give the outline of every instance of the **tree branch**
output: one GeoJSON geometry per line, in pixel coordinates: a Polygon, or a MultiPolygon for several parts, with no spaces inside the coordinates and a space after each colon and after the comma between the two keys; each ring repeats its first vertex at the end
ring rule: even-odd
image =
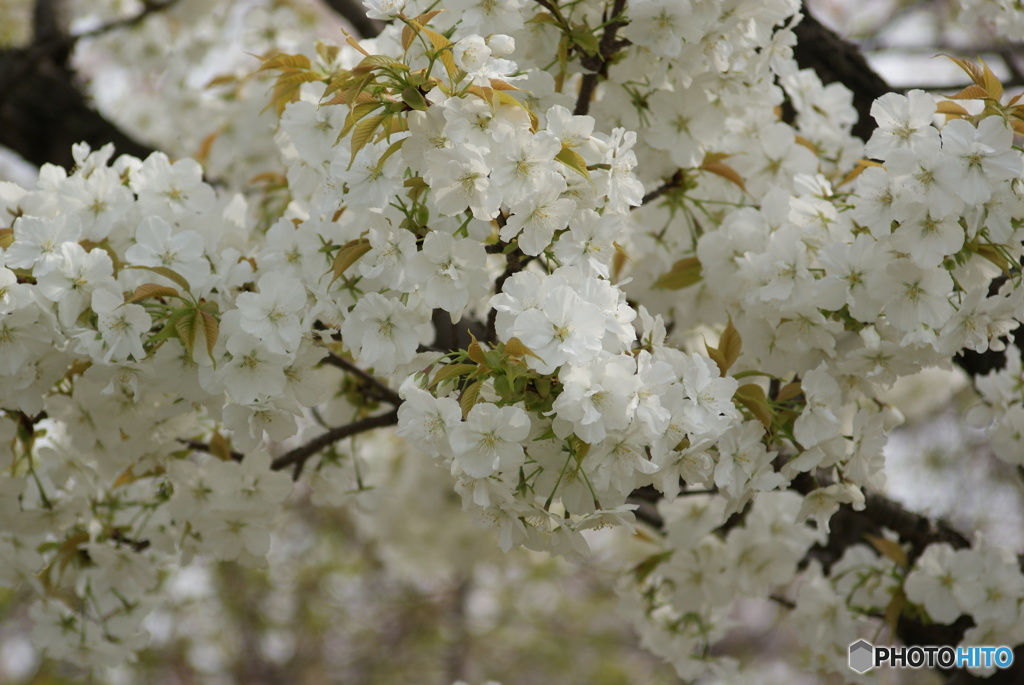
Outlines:
{"type": "Polygon", "coordinates": [[[347,359],[328,351],[328,355],[324,358],[323,362],[341,369],[359,379],[375,399],[380,399],[396,407],[404,401],[397,393],[381,381],[357,366],[347,359]]]}
{"type": "Polygon", "coordinates": [[[323,0],[324,4],[345,19],[362,38],[371,38],[379,35],[385,26],[383,22],[367,17],[365,8],[356,0],[323,0]]]}
{"type": "Polygon", "coordinates": [[[373,429],[397,424],[399,410],[395,409],[385,414],[366,418],[348,424],[331,429],[311,440],[307,443],[288,452],[272,461],[271,468],[275,470],[281,470],[292,466],[296,466],[296,478],[305,462],[320,451],[334,443],[344,439],[373,429]]]}
{"type": "Polygon", "coordinates": [[[7,147],[37,166],[50,162],[70,169],[75,165],[70,150],[74,144],[85,140],[93,149],[112,142],[119,152],[144,158],[154,151],[152,147],[139,142],[104,117],[89,104],[67,62],[74,44],[80,39],[135,25],[151,14],[167,9],[178,1],[149,2],[135,15],[109,23],[78,35],[68,35],[63,25],[62,12],[64,0],[38,0],[35,6],[33,43],[26,47],[0,50],[0,145],[7,147]]]}
{"type": "Polygon", "coordinates": [[[858,120],[852,131],[854,135],[866,141],[870,136],[875,127],[870,114],[871,105],[879,97],[893,90],[870,66],[857,46],[845,40],[819,22],[808,10],[805,3],[801,11],[805,18],[793,29],[798,41],[792,50],[799,67],[813,69],[824,83],[840,82],[852,91],[854,106],[858,113],[858,120]]]}
{"type": "Polygon", "coordinates": [[[581,64],[591,72],[583,76],[574,111],[574,115],[586,115],[589,111],[590,104],[600,78],[606,78],[611,58],[620,49],[629,43],[624,40],[616,40],[616,35],[619,29],[627,24],[627,20],[617,18],[622,17],[626,4],[626,0],[615,0],[611,15],[615,19],[606,25],[600,42],[598,55],[590,56],[584,56],[581,60],[581,64]]]}

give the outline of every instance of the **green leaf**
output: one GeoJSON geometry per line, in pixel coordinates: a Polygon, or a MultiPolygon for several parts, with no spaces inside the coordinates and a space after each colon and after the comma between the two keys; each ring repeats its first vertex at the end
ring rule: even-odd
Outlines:
{"type": "Polygon", "coordinates": [[[311,68],[311,62],[307,56],[299,54],[294,55],[279,53],[263,61],[261,66],[257,73],[264,71],[273,69],[286,70],[307,70],[311,68]]]}
{"type": "Polygon", "coordinates": [[[543,359],[516,337],[512,337],[505,345],[504,350],[504,355],[511,358],[516,359],[526,356],[535,358],[543,363],[543,359]]]}
{"type": "Polygon", "coordinates": [[[178,285],[187,292],[190,292],[190,286],[187,280],[182,276],[173,270],[167,267],[159,266],[154,267],[137,265],[125,267],[131,269],[140,269],[147,270],[169,279],[178,285]]]}
{"type": "Polygon", "coordinates": [[[897,587],[894,592],[892,598],[886,608],[884,614],[885,624],[888,626],[890,635],[896,635],[899,619],[907,603],[907,598],[901,586],[897,587]]]}
{"type": "Polygon", "coordinates": [[[199,310],[193,309],[189,309],[188,315],[182,316],[175,321],[175,328],[182,343],[189,353],[190,357],[194,353],[195,339],[197,333],[200,328],[204,326],[202,314],[199,310]]]}
{"type": "Polygon", "coordinates": [[[563,144],[561,151],[556,155],[556,159],[583,176],[588,180],[591,180],[590,175],[584,160],[575,150],[563,144]]]}
{"type": "Polygon", "coordinates": [[[390,145],[378,161],[374,173],[379,174],[384,164],[389,157],[399,150],[408,138],[401,138],[390,145]]]}
{"type": "Polygon", "coordinates": [[[443,367],[435,373],[433,379],[428,388],[432,388],[447,380],[458,377],[476,370],[479,367],[475,364],[457,363],[447,365],[443,367]]]}
{"type": "Polygon", "coordinates": [[[747,384],[739,387],[734,395],[734,399],[739,402],[745,407],[764,425],[766,429],[770,429],[772,422],[773,412],[769,405],[764,391],[759,385],[753,384],[747,384]]]}
{"type": "Polygon", "coordinates": [[[356,155],[371,139],[376,129],[391,115],[376,115],[365,118],[356,125],[352,133],[352,146],[351,157],[349,165],[350,167],[356,155]]]}
{"type": "Polygon", "coordinates": [[[211,313],[204,311],[200,311],[206,343],[207,351],[211,361],[215,361],[213,351],[219,335],[219,323],[216,317],[211,313]]]}
{"type": "Polygon", "coordinates": [[[384,55],[371,55],[364,58],[356,68],[365,67],[369,67],[391,69],[395,69],[401,71],[409,71],[409,67],[405,64],[391,57],[384,55]]]}
{"type": "Polygon", "coordinates": [[[723,377],[738,358],[741,352],[742,344],[742,339],[739,333],[732,324],[730,316],[727,327],[720,338],[718,348],[725,366],[720,369],[723,377]]]}
{"type": "Polygon", "coordinates": [[[865,538],[869,541],[879,554],[893,561],[904,568],[909,568],[909,561],[906,552],[898,542],[882,537],[869,534],[865,534],[865,538]]]}
{"type": "Polygon", "coordinates": [[[648,557],[637,565],[633,570],[634,577],[638,583],[643,583],[646,579],[658,566],[667,561],[672,557],[674,550],[667,550],[648,557]]]}
{"type": "Polygon", "coordinates": [[[980,244],[974,250],[977,254],[1000,268],[1005,275],[1009,276],[1011,264],[1003,254],[991,244],[980,244]]]}
{"type": "Polygon", "coordinates": [[[450,40],[441,34],[420,25],[413,19],[411,23],[419,27],[421,34],[427,38],[433,47],[436,55],[441,61],[447,72],[451,83],[456,83],[461,79],[462,73],[454,61],[453,52],[453,45],[450,40]]]}
{"type": "Polygon", "coordinates": [[[347,116],[335,144],[341,141],[363,117],[382,107],[381,103],[375,101],[370,103],[362,103],[354,105],[347,116]]]}
{"type": "Polygon", "coordinates": [[[459,402],[464,420],[472,408],[478,402],[479,394],[483,383],[482,379],[473,383],[464,390],[460,398],[459,402]]]}
{"type": "Polygon", "coordinates": [[[423,111],[428,110],[428,103],[418,88],[408,86],[401,91],[402,101],[414,110],[423,111]]]}
{"type": "Polygon", "coordinates": [[[480,365],[487,365],[485,353],[478,340],[471,334],[471,342],[467,349],[467,354],[470,359],[480,365]]]}
{"type": "Polygon", "coordinates": [[[366,238],[360,238],[348,242],[339,249],[334,258],[332,266],[333,277],[331,283],[340,278],[343,273],[362,256],[372,249],[372,247],[366,238]]]}
{"type": "Polygon", "coordinates": [[[404,27],[402,33],[402,46],[404,51],[407,51],[415,39],[415,36],[438,14],[444,10],[435,10],[420,15],[408,22],[404,27]]]}
{"type": "Polygon", "coordinates": [[[125,302],[128,303],[135,303],[149,298],[172,297],[181,297],[180,293],[175,288],[158,284],[150,283],[139,285],[134,292],[125,302]]]}
{"type": "Polygon", "coordinates": [[[797,397],[802,393],[802,386],[800,381],[795,381],[787,384],[780,389],[775,400],[778,402],[784,402],[797,397]]]}
{"type": "Polygon", "coordinates": [[[574,44],[582,49],[588,56],[596,56],[600,51],[600,46],[597,38],[586,24],[578,24],[571,29],[570,38],[574,44]]]}
{"type": "Polygon", "coordinates": [[[694,285],[702,279],[701,264],[696,256],[682,259],[676,262],[670,271],[659,278],[652,287],[658,289],[679,290],[694,285]]]}

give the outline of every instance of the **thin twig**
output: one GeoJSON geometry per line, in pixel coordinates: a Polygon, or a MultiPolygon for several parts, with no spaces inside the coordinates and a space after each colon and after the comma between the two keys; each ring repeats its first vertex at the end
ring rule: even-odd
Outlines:
{"type": "MultiPolygon", "coordinates": [[[[496,294],[501,293],[504,283],[513,275],[521,270],[525,263],[520,257],[520,253],[518,249],[513,249],[506,254],[506,269],[496,281],[494,291],[496,294]]],[[[486,337],[487,341],[493,344],[497,341],[496,322],[497,310],[492,308],[488,314],[486,333],[486,337]]]]}
{"type": "MultiPolygon", "coordinates": [[[[193,450],[212,454],[212,448],[210,444],[197,440],[192,439],[178,438],[177,441],[193,450]]],[[[229,454],[233,461],[240,462],[244,459],[244,454],[240,452],[232,450],[229,454]]]]}
{"type": "Polygon", "coordinates": [[[676,171],[670,179],[657,188],[646,194],[643,198],[640,206],[643,206],[669,192],[681,186],[685,176],[682,169],[676,171]]]}
{"type": "Polygon", "coordinates": [[[373,429],[397,424],[398,418],[398,412],[397,408],[385,414],[366,418],[341,426],[331,429],[302,445],[273,460],[271,466],[272,470],[281,470],[291,466],[301,464],[329,445],[344,439],[373,429]]]}
{"type": "Polygon", "coordinates": [[[375,398],[385,401],[394,406],[401,404],[402,398],[393,390],[377,378],[356,366],[352,362],[345,358],[328,351],[328,355],[324,358],[323,362],[341,369],[350,374],[355,376],[373,391],[375,398]]]}
{"type": "Polygon", "coordinates": [[[626,4],[626,0],[615,0],[611,15],[614,20],[606,26],[599,45],[599,54],[592,56],[588,56],[581,59],[581,64],[592,72],[583,76],[574,111],[575,115],[586,115],[589,111],[591,101],[599,79],[607,77],[609,64],[612,56],[620,49],[630,44],[628,40],[616,40],[616,35],[619,29],[626,25],[627,21],[622,18],[626,4]]]}
{"type": "Polygon", "coordinates": [[[179,0],[165,0],[161,2],[145,2],[142,10],[131,16],[109,22],[93,29],[68,37],[72,43],[83,38],[95,37],[118,29],[131,27],[140,23],[149,16],[163,11],[176,4],[179,0]]]}

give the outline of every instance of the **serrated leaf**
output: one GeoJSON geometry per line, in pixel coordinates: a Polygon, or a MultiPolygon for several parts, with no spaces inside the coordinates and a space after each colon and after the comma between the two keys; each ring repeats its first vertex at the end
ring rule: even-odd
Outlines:
{"type": "Polygon", "coordinates": [[[459,404],[462,411],[463,419],[465,419],[472,408],[478,401],[480,391],[482,387],[483,379],[474,382],[465,389],[460,397],[459,404]]]}
{"type": "Polygon", "coordinates": [[[1003,254],[993,246],[989,244],[981,244],[976,247],[974,251],[979,255],[997,266],[1008,276],[1010,275],[1010,263],[1003,254]]]}
{"type": "Polygon", "coordinates": [[[364,67],[368,67],[392,69],[396,69],[400,71],[409,71],[409,67],[405,64],[391,57],[384,55],[369,55],[363,59],[356,68],[364,67]]]}
{"type": "Polygon", "coordinates": [[[893,595],[884,612],[884,620],[891,636],[895,636],[897,630],[899,619],[906,605],[907,599],[902,587],[897,587],[894,591],[893,595]]]}
{"type": "Polygon", "coordinates": [[[455,83],[459,81],[461,76],[461,71],[455,63],[453,53],[453,45],[450,40],[441,34],[423,26],[412,20],[412,23],[419,27],[422,35],[426,37],[431,44],[438,59],[440,59],[447,73],[451,83],[455,83]]]}
{"type": "Polygon", "coordinates": [[[570,449],[578,464],[582,463],[583,459],[588,455],[591,448],[590,444],[585,442],[575,434],[571,434],[567,439],[570,449]]]}
{"type": "Polygon", "coordinates": [[[590,56],[597,55],[600,51],[599,41],[590,28],[585,24],[578,24],[571,29],[569,36],[573,43],[580,48],[586,54],[590,56]]]}
{"type": "Polygon", "coordinates": [[[203,325],[203,320],[202,313],[198,310],[189,310],[189,315],[180,317],[175,323],[175,329],[184,346],[191,357],[194,353],[195,338],[198,331],[203,325]]]}
{"type": "Polygon", "coordinates": [[[501,79],[493,79],[489,79],[491,89],[497,91],[513,91],[526,92],[521,89],[501,79]]]}
{"type": "Polygon", "coordinates": [[[176,327],[177,321],[188,314],[192,310],[188,308],[184,308],[172,312],[164,324],[162,328],[148,339],[149,343],[156,344],[178,335],[176,327]]]}
{"type": "Polygon", "coordinates": [[[311,62],[305,55],[299,54],[294,55],[282,53],[279,53],[263,61],[263,62],[257,73],[264,71],[273,69],[290,70],[307,70],[311,68],[311,62]]]}
{"type": "Polygon", "coordinates": [[[473,361],[482,366],[486,366],[487,364],[485,354],[478,340],[471,334],[471,342],[467,349],[467,356],[473,361]]]}
{"type": "Polygon", "coordinates": [[[764,391],[759,385],[753,384],[747,384],[739,387],[735,393],[734,398],[750,411],[754,416],[758,420],[764,425],[766,429],[770,429],[773,416],[773,412],[769,405],[764,391]]]}
{"type": "Polygon", "coordinates": [[[135,303],[149,298],[170,297],[181,297],[178,291],[174,288],[158,284],[150,283],[139,285],[134,292],[126,301],[126,303],[135,303]]]}
{"type": "Polygon", "coordinates": [[[1002,85],[985,63],[985,59],[979,59],[983,72],[982,78],[985,88],[996,102],[1002,99],[1002,85]]]}
{"type": "Polygon", "coordinates": [[[312,72],[306,71],[304,72],[297,72],[283,73],[276,79],[270,102],[264,110],[273,107],[278,116],[282,114],[288,104],[299,99],[302,84],[319,80],[319,76],[312,72]]]}
{"type": "Polygon", "coordinates": [[[725,365],[725,361],[721,352],[716,348],[710,346],[705,339],[705,348],[708,355],[716,364],[720,371],[725,365]]]}
{"type": "Polygon", "coordinates": [[[190,292],[190,286],[187,280],[182,276],[170,268],[162,266],[158,266],[154,267],[138,265],[127,266],[128,269],[138,269],[147,270],[169,279],[178,285],[187,292],[190,292]]]}
{"type": "Polygon", "coordinates": [[[505,346],[504,352],[506,356],[516,359],[528,356],[537,359],[543,363],[543,359],[516,337],[511,337],[505,346]]]}
{"type": "Polygon", "coordinates": [[[315,45],[316,52],[322,61],[326,64],[332,64],[336,58],[341,49],[336,45],[328,44],[318,40],[315,45]]]}
{"type": "Polygon", "coordinates": [[[333,76],[321,97],[321,101],[338,91],[347,88],[353,80],[353,76],[350,70],[342,70],[333,76]]]}
{"type": "Polygon", "coordinates": [[[404,51],[408,50],[420,29],[424,27],[438,14],[444,10],[435,10],[419,15],[410,21],[403,27],[402,36],[402,46],[404,51]]]}
{"type": "Polygon", "coordinates": [[[359,151],[371,140],[375,131],[391,115],[374,115],[365,118],[358,123],[353,129],[351,139],[351,156],[349,167],[350,167],[359,151]]]}
{"type": "Polygon", "coordinates": [[[865,534],[865,537],[876,550],[881,555],[893,561],[905,569],[909,564],[908,558],[905,551],[898,542],[879,536],[869,534],[865,534]]]}
{"type": "Polygon", "coordinates": [[[953,95],[947,96],[953,99],[989,99],[990,97],[989,92],[984,87],[976,85],[972,85],[965,88],[953,95]]]}
{"type": "Polygon", "coordinates": [[[341,141],[356,125],[359,121],[381,107],[381,103],[374,101],[367,103],[354,104],[349,112],[336,140],[335,144],[341,141]]]}
{"type": "Polygon", "coordinates": [[[375,174],[379,174],[382,170],[383,166],[387,159],[401,148],[403,144],[409,138],[402,138],[391,144],[377,162],[375,169],[375,174]]]}
{"type": "Polygon", "coordinates": [[[425,98],[418,88],[408,86],[401,91],[401,100],[414,110],[423,111],[428,110],[428,104],[425,98]]]}
{"type": "Polygon", "coordinates": [[[622,246],[617,242],[613,241],[614,252],[612,260],[612,266],[611,273],[613,282],[618,282],[622,271],[628,261],[630,261],[628,254],[622,246]]]}
{"type": "Polygon", "coordinates": [[[937,102],[937,113],[952,116],[968,116],[969,112],[962,106],[954,102],[947,100],[937,102]]]}
{"type": "Polygon", "coordinates": [[[240,80],[235,74],[223,74],[214,77],[204,85],[205,89],[213,88],[218,86],[236,83],[240,80]]]}
{"type": "Polygon", "coordinates": [[[219,335],[219,323],[216,317],[211,313],[204,311],[200,311],[207,349],[211,361],[215,361],[213,351],[219,335]]]}
{"type": "Polygon", "coordinates": [[[776,399],[777,402],[786,402],[799,396],[802,392],[802,385],[800,381],[794,381],[783,386],[778,392],[776,399]]]}
{"type": "Polygon", "coordinates": [[[230,443],[219,431],[215,431],[209,442],[209,453],[214,456],[223,461],[232,461],[230,443]]]}
{"type": "Polygon", "coordinates": [[[857,161],[857,166],[842,179],[836,186],[837,187],[841,186],[854,180],[868,167],[883,167],[882,164],[873,160],[865,159],[861,159],[857,161]]]}
{"type": "Polygon", "coordinates": [[[493,97],[494,93],[492,88],[475,85],[471,85],[466,88],[466,92],[473,94],[485,101],[493,110],[493,97]]]}
{"type": "Polygon", "coordinates": [[[739,333],[733,325],[730,318],[726,328],[719,340],[718,348],[724,361],[725,367],[720,369],[723,377],[724,377],[728,369],[733,365],[740,355],[742,346],[742,339],[739,333]]]}
{"type": "Polygon", "coordinates": [[[531,131],[537,132],[539,121],[535,113],[522,101],[514,97],[510,93],[503,91],[492,91],[494,97],[499,104],[509,105],[521,108],[526,111],[531,120],[531,131]]]}
{"type": "MultiPolygon", "coordinates": [[[[359,77],[354,76],[344,93],[336,96],[331,102],[342,101],[353,107],[358,104],[364,104],[372,102],[381,105],[377,100],[364,91],[374,80],[374,75],[371,70],[359,77]]],[[[353,123],[346,122],[349,126],[353,123]]]]}
{"type": "Polygon", "coordinates": [[[1003,93],[1003,87],[1001,83],[984,60],[979,59],[983,69],[983,86],[994,100],[998,101],[1001,100],[1003,93]]]}
{"type": "Polygon", "coordinates": [[[133,467],[129,466],[125,471],[121,473],[111,486],[111,491],[125,485],[133,482],[138,479],[133,472],[133,467]]]}
{"type": "Polygon", "coordinates": [[[632,571],[637,583],[643,583],[657,567],[672,557],[674,550],[667,550],[648,557],[639,563],[632,571]]]}
{"type": "Polygon", "coordinates": [[[810,151],[816,156],[820,156],[820,152],[815,144],[808,139],[804,137],[799,135],[794,135],[794,142],[804,147],[810,151]]]}
{"type": "Polygon", "coordinates": [[[678,290],[695,284],[701,280],[701,264],[696,256],[682,259],[676,262],[670,271],[656,280],[652,287],[658,289],[678,290]]]}
{"type": "Polygon", "coordinates": [[[706,162],[701,167],[702,170],[718,175],[733,183],[738,186],[741,190],[746,191],[745,185],[739,173],[732,167],[721,162],[706,162]]]}
{"type": "Polygon", "coordinates": [[[346,30],[343,28],[341,29],[346,38],[346,43],[353,47],[358,51],[365,56],[371,55],[365,49],[361,47],[357,40],[346,30]]]}
{"type": "Polygon", "coordinates": [[[966,72],[974,83],[981,87],[985,86],[984,70],[979,66],[968,60],[945,54],[940,55],[945,57],[953,62],[966,72]]]}
{"type": "Polygon", "coordinates": [[[447,380],[475,371],[478,368],[477,364],[457,363],[444,366],[436,372],[428,388],[432,388],[447,380]]]}
{"type": "Polygon", "coordinates": [[[584,160],[575,150],[563,144],[562,148],[555,158],[587,179],[588,181],[591,180],[590,175],[584,160]]]}
{"type": "Polygon", "coordinates": [[[372,248],[369,242],[366,238],[360,238],[348,242],[339,249],[335,255],[332,265],[333,277],[331,283],[341,277],[347,269],[372,248]]]}

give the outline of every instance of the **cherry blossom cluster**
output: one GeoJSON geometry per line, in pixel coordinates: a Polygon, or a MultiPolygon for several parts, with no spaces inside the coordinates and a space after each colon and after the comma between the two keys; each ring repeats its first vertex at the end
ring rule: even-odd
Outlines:
{"type": "MultiPolygon", "coordinates": [[[[984,544],[962,549],[933,544],[911,563],[899,542],[885,538],[849,547],[837,563],[797,572],[841,505],[863,511],[867,490],[882,487],[885,436],[901,419],[880,397],[897,378],[947,363],[957,352],[999,350],[1024,315],[1018,264],[1024,253],[1021,153],[1013,144],[1018,113],[987,69],[963,65],[984,95],[980,114],[918,91],[883,96],[871,110],[879,128],[865,145],[853,137],[850,92],[797,68],[791,54],[797,2],[551,2],[450,0],[442,10],[423,0],[366,0],[369,16],[390,22],[376,39],[307,45],[294,54],[270,50],[248,77],[231,76],[244,112],[230,135],[255,139],[262,188],[233,189],[249,166],[223,161],[225,180],[215,184],[196,160],[155,153],[143,160],[78,146],[73,173],[45,166],[35,189],[0,183],[0,502],[0,581],[32,583],[41,598],[33,610],[40,641],[57,656],[88,666],[116,663],[138,650],[163,563],[203,556],[259,565],[267,554],[274,513],[292,490],[286,468],[311,483],[317,504],[345,505],[364,491],[357,434],[384,425],[446,469],[470,519],[494,532],[503,551],[519,545],[578,558],[588,555],[592,529],[660,522],[623,589],[623,606],[651,650],[671,660],[683,678],[741,674],[739,663],[706,657],[740,599],[789,603],[811,669],[845,674],[845,647],[898,597],[937,623],[973,616],[967,641],[1020,639],[1022,584],[1015,559],[984,544]],[[272,132],[253,106],[257,99],[280,117],[272,132]],[[791,124],[775,114],[785,99],[796,112],[791,124]],[[271,88],[254,99],[248,78],[271,88]]],[[[1020,358],[1011,351],[1006,370],[979,381],[998,453],[1012,462],[1020,451],[1020,358]]]]}

